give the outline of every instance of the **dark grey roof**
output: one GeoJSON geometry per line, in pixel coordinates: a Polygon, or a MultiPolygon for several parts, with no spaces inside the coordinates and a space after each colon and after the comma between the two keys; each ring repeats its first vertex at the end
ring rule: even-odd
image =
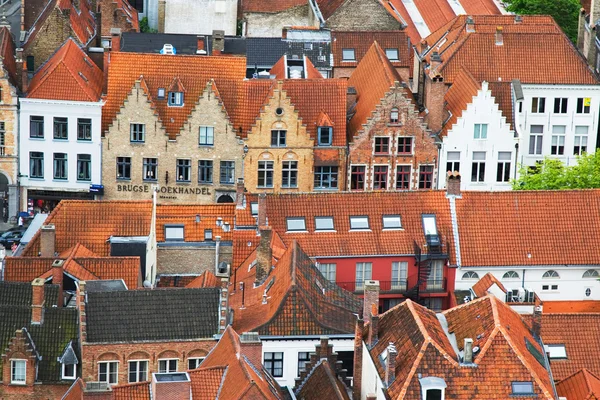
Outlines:
{"type": "Polygon", "coordinates": [[[308,57],[315,67],[320,68],[331,68],[331,42],[296,42],[288,41],[289,47],[287,52],[288,56],[298,56],[299,59],[304,55],[308,57]]]}
{"type": "MultiPolygon", "coordinates": [[[[144,33],[124,32],[121,37],[121,51],[126,52],[151,53],[159,53],[165,44],[171,44],[175,49],[177,54],[190,55],[195,55],[198,47],[198,35],[182,34],[144,33]]],[[[245,38],[225,36],[224,54],[237,54],[244,55],[246,52],[245,38]]],[[[204,35],[207,43],[206,49],[209,54],[212,52],[212,35],[204,35]]]]}
{"type": "Polygon", "coordinates": [[[136,290],[117,292],[87,292],[86,318],[87,342],[111,342],[156,341],[209,338],[218,333],[219,325],[220,288],[210,288],[190,289],[186,288],[168,288],[170,289],[136,290]]]}
{"type": "Polygon", "coordinates": [[[91,280],[86,282],[86,290],[89,294],[89,292],[95,292],[124,291],[128,289],[123,280],[91,280]]]}
{"type": "Polygon", "coordinates": [[[253,68],[255,64],[259,67],[271,67],[285,54],[288,49],[288,44],[280,38],[246,38],[246,46],[247,68],[253,68]]]}

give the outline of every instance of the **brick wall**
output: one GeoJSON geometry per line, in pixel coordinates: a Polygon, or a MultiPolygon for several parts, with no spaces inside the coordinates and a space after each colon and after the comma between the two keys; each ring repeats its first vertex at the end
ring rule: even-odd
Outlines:
{"type": "Polygon", "coordinates": [[[43,25],[39,27],[39,34],[35,35],[33,42],[28,45],[24,50],[24,61],[30,55],[34,55],[34,65],[36,70],[53,55],[56,50],[70,37],[77,41],[76,37],[73,33],[71,28],[69,16],[56,7],[48,17],[43,25]]]}
{"type": "Polygon", "coordinates": [[[244,18],[246,21],[246,36],[251,37],[281,37],[283,26],[305,26],[310,25],[309,10],[308,4],[303,6],[294,7],[284,11],[276,13],[245,13],[244,18]]]}
{"type": "Polygon", "coordinates": [[[17,118],[17,96],[16,89],[10,84],[5,70],[0,79],[1,96],[0,109],[0,121],[4,123],[4,148],[0,148],[0,173],[5,176],[8,182],[9,208],[8,207],[9,217],[16,216],[18,210],[17,181],[18,165],[17,160],[18,154],[17,137],[18,131],[17,118]]]}
{"type": "MultiPolygon", "coordinates": [[[[109,37],[111,36],[110,32],[111,28],[120,28],[122,32],[134,32],[136,31],[128,15],[124,12],[122,8],[119,8],[117,3],[110,0],[98,0],[97,7],[101,15],[101,35],[104,37],[109,37]]],[[[133,18],[138,18],[134,7],[133,9],[134,13],[133,18]]]]}
{"type": "Polygon", "coordinates": [[[445,102],[444,98],[448,88],[447,86],[441,77],[430,78],[426,75],[424,85],[424,104],[428,111],[425,121],[430,129],[434,132],[439,132],[445,119],[446,115],[445,107],[444,106],[445,102]]]}
{"type": "Polygon", "coordinates": [[[0,384],[0,399],[5,400],[38,400],[42,399],[46,400],[60,400],[70,387],[69,383],[65,384],[58,384],[52,385],[44,384],[29,386],[13,386],[0,384]]]}
{"type": "Polygon", "coordinates": [[[396,30],[401,29],[400,23],[390,15],[378,1],[374,0],[347,0],[343,5],[339,7],[331,17],[326,22],[327,28],[340,31],[359,31],[382,30],[396,30]]]}
{"type": "MultiPolygon", "coordinates": [[[[158,260],[157,263],[157,274],[200,274],[207,270],[215,273],[215,247],[159,247],[157,253],[158,260]]],[[[232,264],[232,246],[224,246],[222,243],[219,250],[219,261],[232,264]]]]}

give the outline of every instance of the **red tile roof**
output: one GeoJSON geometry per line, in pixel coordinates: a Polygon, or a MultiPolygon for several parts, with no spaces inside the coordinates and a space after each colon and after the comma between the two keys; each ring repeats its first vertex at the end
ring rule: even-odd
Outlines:
{"type": "Polygon", "coordinates": [[[397,67],[411,67],[411,63],[412,51],[409,47],[409,41],[405,31],[401,30],[395,31],[363,31],[359,32],[351,31],[334,31],[331,33],[332,37],[332,50],[334,67],[356,67],[371,48],[376,41],[382,49],[397,49],[399,61],[391,61],[392,66],[397,67]],[[356,61],[343,61],[342,50],[347,48],[354,49],[355,57],[356,61]]]}
{"type": "Polygon", "coordinates": [[[507,291],[503,284],[491,273],[486,273],[478,282],[473,285],[472,290],[476,297],[482,297],[488,294],[488,291],[494,284],[498,286],[502,291],[506,293],[507,291]]]}
{"type": "Polygon", "coordinates": [[[158,274],[156,281],[156,286],[161,288],[174,287],[185,287],[201,275],[189,274],[182,275],[178,274],[158,274]]]}
{"type": "Polygon", "coordinates": [[[249,13],[253,12],[260,13],[275,13],[287,10],[294,7],[303,6],[308,5],[307,0],[241,0],[241,8],[243,13],[249,13]]]}
{"type": "Polygon", "coordinates": [[[581,190],[567,191],[462,192],[462,199],[456,199],[457,218],[459,222],[460,248],[462,266],[488,266],[569,265],[599,265],[597,250],[588,244],[600,241],[600,233],[597,228],[600,224],[600,190],[581,190]],[[581,210],[586,210],[586,218],[581,219],[581,210]],[[569,238],[567,246],[564,238],[569,238]]]}
{"type": "Polygon", "coordinates": [[[185,286],[185,287],[190,288],[196,288],[217,287],[221,287],[221,280],[214,275],[211,271],[205,271],[200,275],[185,286]]]}
{"type": "Polygon", "coordinates": [[[450,117],[445,123],[442,130],[441,135],[446,136],[449,130],[451,130],[458,120],[462,115],[463,111],[466,111],[468,105],[474,103],[474,97],[477,96],[479,90],[481,90],[481,84],[475,80],[471,74],[464,69],[461,69],[451,87],[449,88],[444,97],[445,103],[445,109],[450,113],[450,117]]]}
{"type": "Polygon", "coordinates": [[[90,60],[73,39],[68,39],[46,63],[40,67],[28,86],[27,98],[96,102],[100,100],[102,93],[103,71],[90,60]]]}
{"type": "Polygon", "coordinates": [[[335,367],[325,358],[312,370],[296,393],[297,398],[308,400],[318,400],[322,399],[335,400],[351,400],[344,385],[336,376],[335,371],[335,367]]]}
{"type": "Polygon", "coordinates": [[[543,310],[544,314],[578,313],[600,313],[600,301],[596,300],[590,300],[588,301],[585,300],[581,301],[543,301],[543,310]]]}
{"type": "Polygon", "coordinates": [[[222,241],[232,241],[232,234],[234,222],[234,214],[235,204],[213,204],[209,205],[191,204],[162,204],[157,205],[156,230],[157,242],[165,242],[165,233],[164,226],[170,224],[184,225],[184,242],[200,242],[204,241],[204,233],[207,228],[213,230],[213,238],[220,236],[222,241]],[[217,227],[217,222],[220,217],[223,226],[228,222],[231,229],[227,232],[221,227],[217,227]],[[196,222],[197,216],[199,216],[200,221],[196,222]]]}
{"type": "Polygon", "coordinates": [[[556,389],[559,396],[564,397],[568,400],[600,400],[600,378],[589,371],[585,369],[583,369],[562,380],[556,384],[556,389]]]}
{"type": "Polygon", "coordinates": [[[112,400],[147,400],[151,399],[150,382],[142,382],[138,383],[126,384],[112,387],[112,400]]]}
{"type": "MultiPolygon", "coordinates": [[[[46,219],[45,224],[54,224],[56,234],[56,251],[60,253],[71,248],[79,243],[99,256],[110,256],[110,244],[106,241],[112,236],[149,236],[152,216],[152,201],[98,201],[62,200],[59,204],[46,219]]],[[[37,256],[40,248],[40,232],[38,231],[24,249],[22,256],[37,256]]]]}
{"type": "Polygon", "coordinates": [[[191,381],[192,395],[191,399],[198,400],[212,400],[219,399],[219,392],[226,376],[228,368],[225,364],[225,366],[220,366],[207,368],[203,367],[194,370],[190,370],[189,373],[191,381]]]}
{"type": "Polygon", "coordinates": [[[319,10],[325,20],[331,17],[334,13],[346,0],[316,0],[319,10]]]}
{"type": "Polygon", "coordinates": [[[16,47],[10,31],[7,27],[2,27],[0,30],[0,54],[2,57],[2,65],[6,71],[8,75],[9,80],[12,85],[16,87],[17,85],[16,69],[15,52],[16,47]]]}
{"type": "Polygon", "coordinates": [[[82,379],[78,378],[72,385],[65,394],[62,398],[61,400],[82,400],[84,395],[84,384],[82,379]]]}
{"type": "MultiPolygon", "coordinates": [[[[435,313],[408,300],[381,315],[379,320],[378,342],[369,349],[380,377],[385,378],[384,366],[378,359],[390,343],[394,343],[398,353],[396,360],[396,378],[386,390],[390,398],[419,398],[421,391],[417,376],[437,376],[446,381],[446,397],[453,399],[475,399],[510,398],[512,394],[511,381],[532,381],[537,398],[554,399],[554,392],[549,373],[536,357],[535,353],[543,354],[543,350],[519,315],[508,306],[493,296],[487,296],[443,312],[450,334],[454,333],[458,350],[463,351],[464,338],[472,338],[479,350],[475,351],[473,361],[478,367],[462,365],[435,313]]],[[[370,328],[368,323],[363,333],[363,338],[370,328]]]]}
{"type": "Polygon", "coordinates": [[[425,41],[431,48],[425,58],[428,63],[434,50],[441,54],[442,62],[438,67],[428,69],[429,76],[442,75],[446,83],[453,83],[462,68],[466,68],[478,82],[485,80],[489,82],[501,81],[505,83],[517,78],[523,83],[556,84],[598,84],[598,80],[585,60],[550,16],[522,16],[522,23],[516,23],[513,15],[501,16],[473,16],[475,32],[467,32],[466,26],[467,16],[460,16],[430,35],[425,41]],[[496,45],[496,27],[503,27],[503,45],[496,45]],[[513,60],[509,63],[504,61],[513,60]]]}

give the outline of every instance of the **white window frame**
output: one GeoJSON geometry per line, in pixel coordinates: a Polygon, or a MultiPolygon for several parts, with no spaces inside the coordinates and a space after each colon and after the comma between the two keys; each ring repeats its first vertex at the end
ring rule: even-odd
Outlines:
{"type": "Polygon", "coordinates": [[[335,229],[334,220],[332,216],[316,216],[315,219],[315,231],[318,232],[335,232],[335,229]],[[328,226],[324,228],[317,225],[319,225],[318,221],[324,221],[327,225],[328,226]]]}
{"type": "Polygon", "coordinates": [[[556,97],[558,98],[554,98],[554,102],[553,111],[554,114],[567,114],[568,112],[568,98],[562,97],[556,97]],[[557,104],[559,109],[557,113],[556,108],[557,104]],[[565,110],[564,112],[561,110],[565,110]]]}
{"type": "Polygon", "coordinates": [[[502,279],[520,279],[518,272],[512,270],[504,273],[502,279]],[[508,276],[509,274],[513,275],[513,274],[517,276],[508,276]]]}
{"type": "Polygon", "coordinates": [[[77,365],[75,364],[69,364],[63,363],[61,366],[61,376],[63,380],[75,380],[77,377],[77,365]],[[67,365],[72,365],[73,367],[73,375],[67,375],[65,370],[67,365]]]}
{"type": "Polygon", "coordinates": [[[544,349],[547,354],[548,352],[548,357],[550,360],[555,359],[568,359],[566,351],[566,348],[564,344],[544,344],[544,349]]]}
{"type": "Polygon", "coordinates": [[[352,62],[356,61],[356,53],[354,48],[342,48],[342,61],[348,61],[352,62]],[[352,53],[351,59],[350,57],[346,57],[347,53],[349,56],[349,52],[353,52],[352,53]]]}
{"type": "Polygon", "coordinates": [[[399,52],[398,48],[386,48],[385,51],[386,56],[388,59],[388,60],[392,62],[396,62],[400,61],[399,58],[399,52]],[[391,59],[389,54],[388,56],[388,53],[392,53],[395,52],[395,57],[392,54],[392,57],[391,59]]]}
{"type": "Polygon", "coordinates": [[[27,377],[27,360],[21,359],[11,359],[10,361],[10,365],[11,371],[10,369],[11,384],[16,385],[26,385],[27,377]],[[16,369],[16,365],[23,365],[23,379],[15,379],[17,376],[14,371],[16,369]]]}
{"type": "Polygon", "coordinates": [[[173,107],[183,107],[184,105],[184,97],[183,92],[169,92],[168,95],[168,106],[173,107]]]}
{"type": "Polygon", "coordinates": [[[539,155],[543,154],[543,147],[544,125],[531,125],[530,128],[529,136],[528,151],[528,155],[539,155]],[[541,127],[541,132],[533,132],[533,126],[537,127],[541,127]],[[532,139],[534,145],[532,150],[532,139]]]}
{"type": "Polygon", "coordinates": [[[98,364],[98,381],[101,382],[107,383],[109,385],[117,385],[119,381],[119,373],[118,375],[119,367],[119,361],[117,360],[110,360],[106,361],[99,361],[98,364]],[[106,376],[107,380],[101,380],[100,377],[100,368],[102,364],[106,364],[107,369],[106,372],[106,376]],[[114,373],[115,377],[115,382],[113,383],[110,382],[110,378],[111,374],[110,369],[111,364],[115,364],[116,368],[114,373]]]}
{"type": "Polygon", "coordinates": [[[407,290],[407,284],[408,262],[404,261],[393,261],[392,264],[392,277],[391,288],[397,290],[407,290]]]}
{"type": "Polygon", "coordinates": [[[393,143],[392,137],[388,136],[374,136],[373,139],[373,153],[375,156],[380,155],[387,155],[391,154],[392,150],[392,141],[393,143]],[[381,139],[381,143],[387,140],[387,152],[377,152],[376,149],[376,143],[378,139],[381,139]]]}
{"type": "Polygon", "coordinates": [[[200,126],[199,129],[199,146],[214,146],[214,127],[212,126],[200,126]]]}
{"type": "Polygon", "coordinates": [[[350,225],[350,230],[353,231],[366,231],[370,230],[369,216],[363,215],[361,216],[351,216],[349,217],[350,225]],[[361,225],[364,225],[364,221],[366,221],[366,228],[361,225]],[[362,226],[354,226],[352,225],[358,224],[362,226]]]}
{"type": "Polygon", "coordinates": [[[164,227],[164,231],[165,241],[184,241],[185,239],[185,226],[183,225],[165,225],[164,227]],[[173,231],[174,235],[172,237],[169,233],[169,231],[173,231]],[[178,232],[182,232],[179,236],[178,232]]]}
{"type": "Polygon", "coordinates": [[[401,217],[399,214],[386,214],[382,215],[382,224],[383,230],[399,230],[403,229],[401,217]],[[391,222],[395,225],[393,226],[386,226],[386,221],[391,222]]]}
{"type": "Polygon", "coordinates": [[[196,369],[199,368],[199,367],[203,360],[204,362],[205,357],[189,357],[187,360],[187,364],[188,370],[196,369]],[[196,365],[196,367],[192,368],[190,368],[190,361],[194,361],[196,365]]]}
{"type": "Polygon", "coordinates": [[[557,271],[553,270],[549,270],[545,271],[542,277],[542,279],[560,279],[560,275],[557,271]]]}
{"type": "Polygon", "coordinates": [[[479,276],[477,272],[473,271],[466,271],[462,276],[462,280],[478,280],[479,278],[479,276]]]}
{"type": "Polygon", "coordinates": [[[589,126],[583,125],[575,126],[574,144],[573,151],[573,155],[581,155],[587,152],[588,144],[589,126]],[[582,130],[577,128],[585,128],[585,134],[580,133],[582,130]],[[579,147],[578,151],[576,151],[575,147],[579,147]],[[584,146],[585,150],[581,150],[584,146]],[[585,144],[582,143],[585,142],[585,144]]]}
{"type": "Polygon", "coordinates": [[[178,371],[179,363],[179,359],[177,358],[161,358],[163,359],[158,359],[158,373],[171,373],[176,372],[178,371]],[[176,364],[175,369],[176,370],[172,370],[168,367],[170,367],[170,362],[174,360],[176,364]],[[161,362],[165,362],[167,367],[166,370],[161,370],[161,362]]]}
{"type": "Polygon", "coordinates": [[[582,279],[598,279],[600,274],[599,275],[599,271],[595,269],[587,269],[582,275],[582,279]]]}
{"type": "Polygon", "coordinates": [[[484,183],[486,179],[486,160],[487,156],[486,152],[477,151],[473,152],[472,163],[471,179],[471,183],[484,183]]]}
{"type": "Polygon", "coordinates": [[[360,290],[364,289],[364,282],[372,279],[372,262],[357,262],[355,266],[355,289],[360,290]],[[368,274],[367,272],[368,269],[368,274]]]}
{"type": "Polygon", "coordinates": [[[287,232],[306,232],[306,222],[305,217],[287,217],[286,220],[286,226],[287,232]],[[295,228],[294,224],[296,224],[296,223],[303,226],[295,228]],[[291,227],[295,229],[290,229],[291,227]],[[292,223],[292,225],[289,224],[292,223]]]}
{"type": "Polygon", "coordinates": [[[133,360],[128,360],[128,368],[127,375],[128,383],[133,383],[144,382],[149,380],[149,367],[150,363],[148,359],[135,359],[133,360]],[[132,381],[130,378],[131,369],[130,364],[132,363],[136,363],[136,380],[132,381]],[[140,379],[140,363],[142,363],[145,362],[146,364],[145,377],[144,381],[140,379]]]}
{"type": "Polygon", "coordinates": [[[545,97],[534,97],[532,98],[531,109],[531,113],[534,114],[541,114],[545,113],[545,97]]]}

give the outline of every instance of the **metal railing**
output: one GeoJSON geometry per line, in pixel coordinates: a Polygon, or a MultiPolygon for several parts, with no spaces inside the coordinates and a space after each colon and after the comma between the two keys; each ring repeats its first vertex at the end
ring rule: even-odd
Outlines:
{"type": "MultiPolygon", "coordinates": [[[[403,293],[407,291],[408,285],[408,280],[399,280],[397,281],[379,281],[380,289],[380,293],[403,293]]],[[[364,290],[364,281],[356,281],[352,282],[335,282],[338,286],[346,290],[357,293],[362,293],[364,290]]]]}
{"type": "Polygon", "coordinates": [[[435,292],[445,292],[446,290],[446,278],[439,280],[427,280],[424,284],[421,289],[422,291],[430,293],[435,292]]]}

